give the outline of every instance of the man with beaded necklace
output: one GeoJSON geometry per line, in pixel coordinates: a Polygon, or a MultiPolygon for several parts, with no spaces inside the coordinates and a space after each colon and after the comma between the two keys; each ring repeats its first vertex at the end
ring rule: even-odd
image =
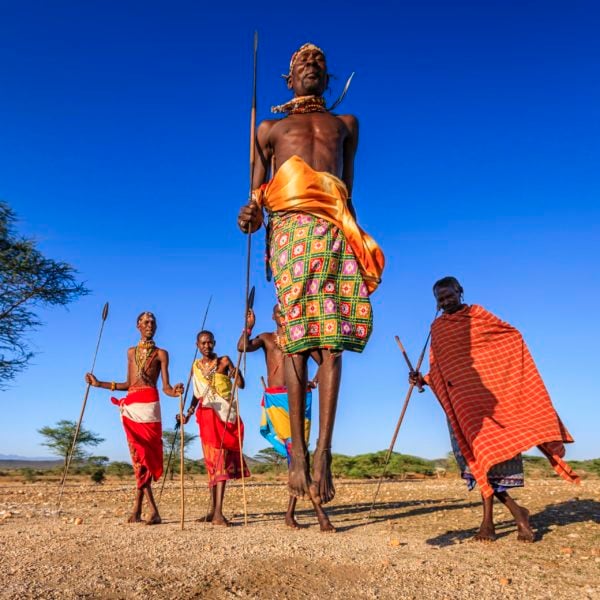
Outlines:
{"type": "MultiPolygon", "coordinates": [[[[202,358],[195,361],[192,368],[194,397],[184,419],[186,424],[195,411],[202,444],[205,466],[207,471],[211,496],[211,506],[205,519],[199,519],[217,525],[229,526],[229,522],[223,515],[223,504],[226,484],[227,480],[249,477],[250,473],[240,451],[240,435],[243,441],[244,429],[243,422],[238,423],[237,404],[233,395],[233,380],[238,389],[244,389],[245,383],[242,374],[236,369],[229,356],[218,356],[214,351],[216,343],[213,333],[206,329],[197,334],[197,346],[202,358]]],[[[179,422],[179,414],[175,417],[179,422]]]]}
{"type": "Polygon", "coordinates": [[[354,176],[354,161],[358,140],[358,121],[353,115],[334,115],[327,110],[323,96],[329,81],[325,57],[322,50],[313,44],[305,44],[291,57],[289,73],[284,77],[294,96],[291,101],[272,110],[287,114],[283,119],[263,121],[256,130],[256,149],[258,158],[254,172],[252,202],[240,209],[237,226],[245,233],[253,233],[262,226],[264,207],[269,215],[268,238],[268,257],[285,323],[283,346],[286,357],[284,364],[289,401],[292,444],[289,474],[290,493],[301,497],[308,493],[313,501],[319,504],[329,502],[335,493],[331,472],[331,443],[340,382],[343,350],[362,351],[371,332],[372,318],[369,296],[380,282],[384,261],[383,254],[373,239],[357,225],[355,212],[350,198],[354,176]],[[319,431],[311,476],[304,434],[305,391],[307,384],[307,359],[315,350],[320,354],[319,431]]]}
{"type": "Polygon", "coordinates": [[[112,403],[119,406],[122,421],[127,438],[137,483],[137,488],[133,511],[128,519],[129,523],[141,522],[142,502],[145,495],[151,510],[150,516],[145,523],[150,525],[159,524],[161,520],[151,489],[152,480],[159,480],[163,471],[162,427],[158,391],[156,386],[159,376],[162,376],[163,392],[172,397],[177,397],[183,393],[184,386],[181,382],[171,387],[168,370],[169,358],[167,351],[157,347],[153,339],[157,326],[155,316],[150,312],[142,312],[137,319],[137,328],[140,332],[141,338],[137,345],[128,349],[127,355],[128,365],[126,382],[111,382],[99,381],[91,372],[85,375],[85,381],[93,387],[129,392],[124,399],[111,398],[112,403]]]}

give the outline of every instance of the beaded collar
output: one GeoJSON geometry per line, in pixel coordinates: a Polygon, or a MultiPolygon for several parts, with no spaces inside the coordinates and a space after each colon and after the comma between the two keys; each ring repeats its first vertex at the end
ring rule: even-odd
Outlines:
{"type": "Polygon", "coordinates": [[[288,115],[299,114],[304,114],[316,112],[327,112],[327,109],[325,105],[325,99],[321,96],[310,95],[304,96],[296,97],[286,103],[271,108],[271,112],[276,113],[284,113],[288,115]]]}

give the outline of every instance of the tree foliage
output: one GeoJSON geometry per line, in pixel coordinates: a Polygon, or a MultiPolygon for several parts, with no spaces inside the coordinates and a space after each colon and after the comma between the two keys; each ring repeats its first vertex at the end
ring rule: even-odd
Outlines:
{"type": "Polygon", "coordinates": [[[34,241],[16,235],[14,230],[15,214],[7,204],[0,201],[0,388],[23,370],[33,355],[26,339],[27,332],[40,326],[41,322],[37,313],[40,308],[57,305],[64,306],[81,296],[90,292],[83,284],[76,281],[76,271],[66,263],[47,258],[37,249],[34,241]]]}
{"type": "MultiPolygon", "coordinates": [[[[181,438],[180,430],[164,430],[162,435],[165,446],[163,455],[164,467],[166,470],[168,467],[167,463],[172,446],[173,448],[170,469],[170,475],[172,480],[175,472],[179,473],[179,462],[181,438]]],[[[184,431],[184,438],[183,442],[184,448],[184,469],[187,470],[187,460],[185,460],[185,455],[186,449],[192,441],[194,441],[198,436],[184,431]]]]}
{"type": "MultiPolygon", "coordinates": [[[[46,426],[37,431],[46,439],[42,444],[50,449],[56,455],[62,458],[66,462],[73,440],[77,422],[68,420],[60,420],[54,427],[46,426]]],[[[82,426],[79,431],[77,443],[73,452],[73,456],[72,460],[76,462],[85,460],[89,456],[85,449],[87,447],[95,447],[105,440],[93,432],[86,429],[82,426]]]]}

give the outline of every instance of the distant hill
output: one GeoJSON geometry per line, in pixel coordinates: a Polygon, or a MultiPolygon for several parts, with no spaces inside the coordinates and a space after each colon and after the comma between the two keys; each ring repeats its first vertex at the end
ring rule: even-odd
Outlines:
{"type": "Polygon", "coordinates": [[[13,469],[29,468],[41,470],[46,469],[51,469],[63,465],[63,461],[60,459],[54,459],[40,458],[42,459],[21,457],[5,459],[4,455],[0,455],[0,469],[4,469],[8,470],[13,469]]]}

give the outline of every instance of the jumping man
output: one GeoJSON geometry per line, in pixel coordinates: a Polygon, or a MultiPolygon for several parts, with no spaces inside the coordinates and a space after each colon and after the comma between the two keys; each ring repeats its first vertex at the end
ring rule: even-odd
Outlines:
{"type": "Polygon", "coordinates": [[[239,211],[238,224],[242,232],[256,232],[263,223],[263,207],[269,215],[268,239],[270,267],[274,275],[277,296],[285,322],[281,344],[286,357],[284,365],[288,394],[292,443],[289,473],[289,490],[296,496],[310,495],[317,504],[329,502],[335,493],[331,472],[331,444],[341,376],[343,350],[362,351],[371,333],[372,317],[369,296],[380,282],[384,259],[378,246],[356,223],[354,208],[350,199],[354,176],[354,159],[358,142],[358,120],[352,115],[334,115],[326,109],[323,94],[328,85],[329,79],[324,52],[313,44],[305,44],[292,56],[286,82],[295,95],[291,101],[273,110],[287,114],[283,119],[263,121],[257,129],[256,146],[258,157],[253,180],[253,201],[239,211]],[[310,475],[304,427],[308,356],[315,351],[320,355],[319,432],[310,475]]]}

